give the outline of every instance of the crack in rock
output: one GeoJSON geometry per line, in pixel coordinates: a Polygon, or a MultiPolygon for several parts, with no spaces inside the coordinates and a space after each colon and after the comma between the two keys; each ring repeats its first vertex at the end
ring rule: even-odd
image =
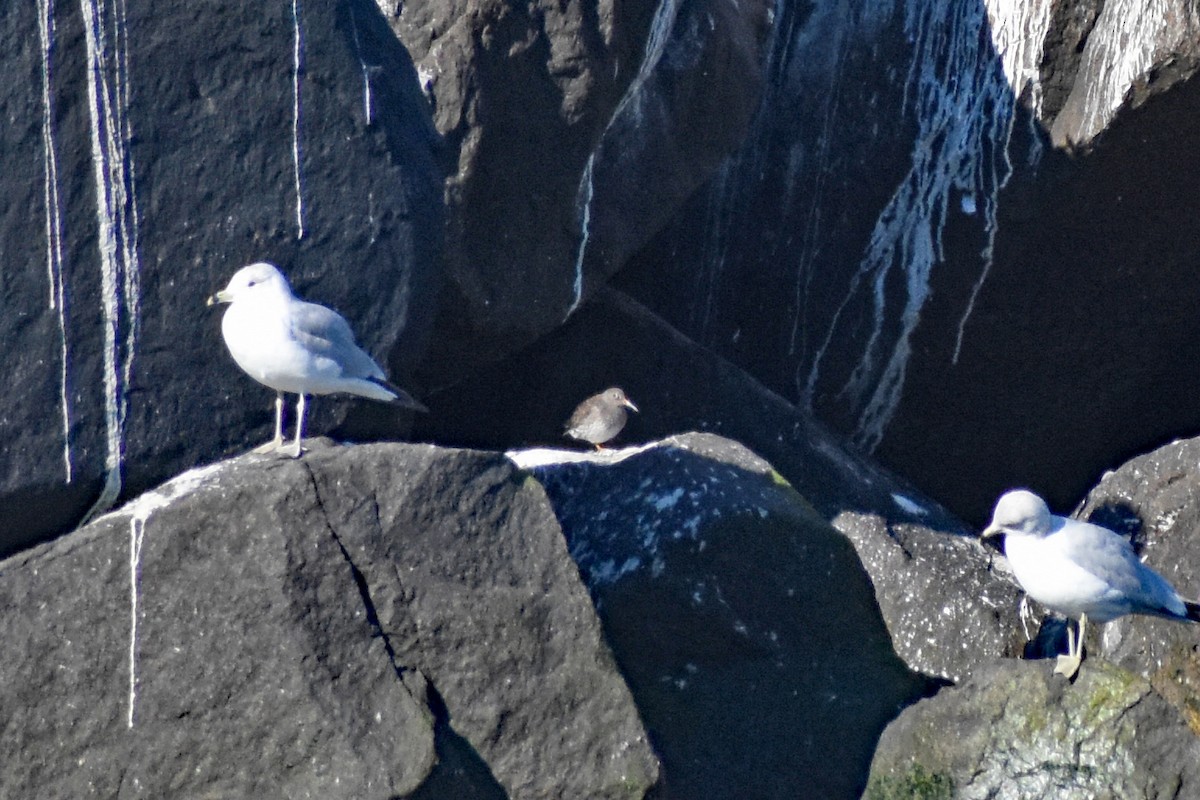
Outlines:
{"type": "Polygon", "coordinates": [[[366,577],[357,566],[331,521],[322,496],[317,478],[311,466],[303,463],[313,487],[315,499],[325,525],[335,543],[338,547],[350,570],[364,608],[367,620],[375,637],[381,639],[390,663],[395,673],[402,683],[407,668],[398,662],[395,650],[381,623],[366,577]]]}

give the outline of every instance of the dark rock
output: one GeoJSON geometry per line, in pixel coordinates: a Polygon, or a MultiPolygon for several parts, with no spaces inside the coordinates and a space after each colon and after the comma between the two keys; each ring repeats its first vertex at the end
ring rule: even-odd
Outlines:
{"type": "Polygon", "coordinates": [[[715,433],[739,441],[769,461],[827,520],[848,509],[877,511],[890,518],[962,531],[962,526],[948,512],[924,498],[911,486],[858,453],[812,417],[769,390],[744,371],[683,336],[642,305],[617,291],[605,288],[556,331],[467,381],[428,397],[431,413],[414,421],[414,436],[462,446],[502,449],[563,444],[561,422],[568,417],[581,395],[596,386],[621,385],[629,396],[637,398],[639,413],[631,416],[621,438],[626,442],[650,441],[690,429],[715,433]],[[910,510],[892,495],[910,498],[917,510],[910,510]]]}
{"type": "Polygon", "coordinates": [[[976,526],[984,523],[998,494],[1018,484],[1032,487],[1058,508],[1076,500],[1092,485],[1099,469],[1195,427],[1194,398],[1200,394],[1200,321],[1193,312],[1200,177],[1200,82],[1196,78],[1196,8],[1183,0],[1154,7],[1075,0],[1017,4],[937,2],[899,7],[879,3],[781,4],[775,20],[762,102],[743,145],[614,280],[615,285],[782,396],[809,411],[976,526]],[[1071,131],[1072,151],[1055,148],[1049,127],[1071,131]],[[1113,101],[1085,109],[1085,97],[1113,101]]]}
{"type": "Polygon", "coordinates": [[[429,398],[433,414],[416,422],[418,435],[472,446],[503,447],[561,443],[558,421],[565,417],[578,395],[589,387],[620,384],[638,401],[640,413],[631,417],[621,441],[633,442],[667,436],[683,428],[706,430],[743,442],[769,462],[813,508],[851,540],[870,575],[881,610],[899,655],[915,670],[958,680],[981,657],[1020,654],[1025,633],[1017,614],[1019,593],[1008,574],[992,571],[993,559],[963,524],[911,486],[859,454],[806,413],[764,387],[745,372],[684,337],[638,303],[615,291],[606,289],[557,332],[468,382],[429,398]]]}
{"type": "MultiPolygon", "coordinates": [[[[102,508],[207,458],[269,436],[272,397],[238,371],[221,346],[217,314],[206,313],[203,300],[247,262],[266,259],[279,263],[300,294],[335,307],[349,318],[365,345],[400,380],[422,352],[433,316],[441,226],[441,174],[434,157],[438,142],[410,60],[370,0],[347,0],[333,4],[296,2],[297,24],[287,4],[230,6],[213,1],[90,0],[80,4],[24,4],[0,15],[0,39],[15,43],[0,58],[9,79],[0,86],[0,114],[16,123],[0,132],[0,240],[10,267],[4,270],[3,369],[9,387],[1,420],[0,554],[12,551],[76,523],[102,493],[102,508]],[[39,16],[53,6],[52,29],[39,47],[39,16]],[[298,136],[293,138],[294,80],[299,84],[298,136]],[[298,35],[301,65],[293,71],[298,35]]],[[[326,429],[347,406],[321,403],[312,429],[326,429]]],[[[375,431],[404,431],[407,417],[392,416],[375,431]]]]}
{"type": "Polygon", "coordinates": [[[539,2],[515,4],[498,0],[378,0],[398,36],[412,54],[438,128],[447,139],[447,263],[450,299],[439,322],[435,355],[424,363],[428,381],[441,386],[470,374],[471,369],[509,353],[559,324],[663,225],[673,210],[711,174],[720,160],[741,141],[763,82],[763,47],[773,5],[762,0],[732,4],[720,0],[575,3],[539,2]]]}
{"type": "MultiPolygon", "coordinates": [[[[1076,515],[1130,536],[1136,550],[1146,563],[1165,577],[1184,597],[1195,601],[1200,595],[1200,564],[1197,560],[1200,531],[1200,500],[1195,489],[1200,481],[1200,438],[1174,442],[1130,461],[1103,477],[1076,515]]],[[[1200,650],[1196,643],[1199,629],[1194,625],[1142,616],[1127,616],[1098,627],[1086,642],[1092,650],[1124,668],[1149,678],[1157,690],[1178,706],[1200,733],[1200,650]]]]}
{"type": "Polygon", "coordinates": [[[928,689],[928,682],[898,660],[872,597],[870,582],[851,547],[767,463],[735,442],[709,434],[686,434],[647,446],[596,454],[545,450],[517,451],[509,455],[532,470],[545,486],[582,575],[594,596],[607,636],[663,762],[665,792],[668,797],[742,798],[857,797],[880,729],[903,706],[928,689]]]}
{"type": "Polygon", "coordinates": [[[658,769],[627,689],[614,668],[589,600],[540,487],[496,455],[403,445],[335,447],[317,444],[302,460],[247,456],[189,472],[66,538],[0,563],[0,633],[7,650],[0,669],[2,796],[42,798],[90,796],[388,798],[413,793],[418,797],[640,797],[655,780],[658,769]]]}
{"type": "Polygon", "coordinates": [[[871,577],[876,597],[897,652],[913,670],[959,682],[973,672],[982,659],[1023,654],[1028,635],[1036,633],[1023,625],[1019,610],[1022,594],[1005,563],[981,545],[978,539],[958,526],[949,528],[886,517],[876,513],[845,511],[831,522],[851,540],[871,577]]]}
{"type": "Polygon", "coordinates": [[[1036,800],[1049,797],[1132,798],[1194,797],[1200,790],[1200,740],[1144,679],[1095,658],[1085,665],[1074,685],[1052,675],[1045,663],[1002,660],[983,665],[964,683],[908,708],[885,730],[874,759],[865,798],[871,800],[975,798],[994,797],[1036,800]]]}

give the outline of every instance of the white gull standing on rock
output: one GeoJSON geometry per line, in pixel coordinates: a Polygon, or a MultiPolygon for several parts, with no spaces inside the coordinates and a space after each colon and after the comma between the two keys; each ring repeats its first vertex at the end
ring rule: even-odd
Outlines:
{"type": "Polygon", "coordinates": [[[1044,500],[1028,490],[1015,490],[1005,493],[997,503],[990,523],[981,535],[984,539],[1004,535],[1004,552],[1020,585],[1030,597],[1052,610],[1078,620],[1077,638],[1068,627],[1068,654],[1058,656],[1055,672],[1072,679],[1080,667],[1086,620],[1104,623],[1128,614],[1142,614],[1182,621],[1200,622],[1200,605],[1183,599],[1167,580],[1139,560],[1128,540],[1112,530],[1094,524],[1051,514],[1044,500]]]}
{"type": "Polygon", "coordinates": [[[282,447],[283,393],[298,394],[295,440],[292,457],[300,457],[307,394],[345,393],[398,404],[420,411],[428,410],[402,390],[388,383],[382,369],[356,342],[347,321],[332,309],[295,298],[284,275],[272,264],[260,262],[242,268],[233,275],[225,289],[210,297],[207,304],[229,303],[222,320],[222,335],[233,359],[249,376],[277,392],[274,439],[256,451],[269,452],[282,447]]]}

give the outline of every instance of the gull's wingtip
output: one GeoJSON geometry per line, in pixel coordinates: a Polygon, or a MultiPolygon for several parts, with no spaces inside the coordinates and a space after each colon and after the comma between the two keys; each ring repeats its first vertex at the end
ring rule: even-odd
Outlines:
{"type": "Polygon", "coordinates": [[[411,396],[409,393],[387,380],[378,378],[372,378],[368,380],[373,383],[394,395],[387,401],[395,405],[399,405],[418,412],[425,413],[429,413],[429,409],[423,404],[411,396]]]}

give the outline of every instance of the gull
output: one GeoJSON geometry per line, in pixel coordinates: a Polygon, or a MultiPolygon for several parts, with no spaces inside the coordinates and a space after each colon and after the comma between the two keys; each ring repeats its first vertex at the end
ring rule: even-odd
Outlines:
{"type": "Polygon", "coordinates": [[[357,344],[346,320],[330,308],[296,299],[284,275],[271,263],[260,262],[243,267],[234,274],[226,287],[209,298],[208,304],[229,303],[222,320],[222,334],[228,350],[239,367],[258,382],[276,391],[274,440],[256,449],[260,453],[282,449],[284,393],[298,394],[295,440],[291,456],[299,458],[308,394],[345,393],[398,404],[424,412],[426,408],[401,389],[388,383],[380,366],[357,344]]]}
{"type": "Polygon", "coordinates": [[[998,501],[990,523],[980,536],[985,539],[1003,535],[1005,554],[1023,591],[1046,607],[1078,621],[1078,635],[1074,637],[1068,624],[1068,653],[1057,658],[1055,673],[1070,679],[1077,673],[1082,659],[1082,644],[1088,619],[1101,624],[1128,614],[1141,614],[1182,621],[1200,622],[1200,606],[1183,598],[1162,576],[1141,562],[1126,538],[1109,529],[1094,524],[1051,514],[1043,499],[1028,490],[1015,490],[1005,493],[998,501]]]}
{"type": "Polygon", "coordinates": [[[602,444],[617,436],[626,424],[627,418],[627,409],[637,412],[638,408],[627,397],[621,388],[612,387],[586,399],[575,409],[565,426],[565,435],[575,439],[593,444],[597,450],[603,450],[602,444]]]}

